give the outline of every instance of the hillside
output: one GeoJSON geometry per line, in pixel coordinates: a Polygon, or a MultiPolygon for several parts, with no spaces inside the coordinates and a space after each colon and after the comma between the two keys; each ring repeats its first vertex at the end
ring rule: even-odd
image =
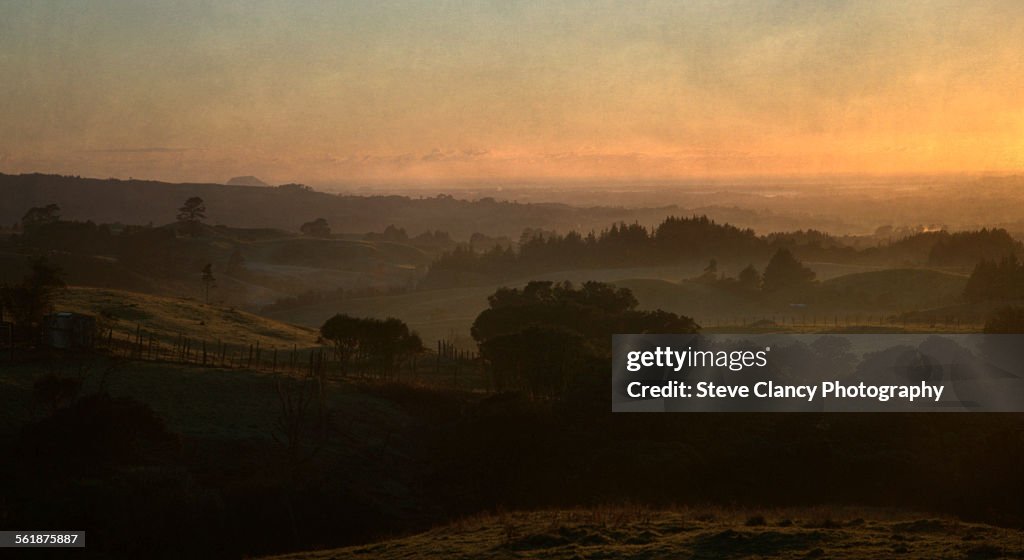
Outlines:
{"type": "MultiPolygon", "coordinates": [[[[289,496],[296,513],[318,534],[317,541],[339,546],[413,527],[421,531],[438,512],[423,467],[434,432],[449,422],[450,410],[457,412],[464,397],[421,390],[403,397],[405,392],[342,380],[329,379],[324,388],[324,403],[330,411],[330,437],[310,443],[314,454],[302,467],[312,491],[296,493],[284,474],[286,458],[279,391],[284,375],[240,369],[212,368],[98,358],[87,362],[52,363],[44,369],[35,363],[0,366],[0,442],[12,450],[24,426],[47,417],[34,395],[36,382],[54,371],[83,379],[82,397],[105,391],[115,398],[128,398],[145,404],[180,440],[185,451],[172,465],[142,467],[119,475],[64,481],[43,495],[34,495],[32,507],[68,507],[64,491],[82,488],[99,497],[85,505],[94,542],[100,556],[143,558],[208,557],[198,551],[202,544],[170,542],[173,528],[195,523],[198,531],[207,524],[235,534],[215,547],[226,558],[251,557],[255,554],[298,549],[279,511],[282,496],[289,496]],[[139,524],[150,528],[161,545],[140,550],[136,541],[115,538],[116,531],[139,524]],[[329,534],[315,525],[320,520],[349,519],[344,526],[333,525],[329,534]],[[227,518],[249,537],[242,539],[222,522],[227,518]],[[182,510],[182,504],[196,504],[192,510],[182,510]]],[[[9,455],[14,462],[31,460],[16,452],[9,455]]],[[[4,485],[4,497],[15,495],[11,485],[4,485]]],[[[6,481],[15,480],[4,470],[6,481]]]]}
{"type": "Polygon", "coordinates": [[[905,309],[914,309],[948,304],[961,298],[968,276],[925,269],[889,269],[845,275],[830,279],[822,283],[824,288],[836,290],[839,294],[853,302],[862,302],[870,306],[898,306],[905,309]]]}
{"type": "Polygon", "coordinates": [[[73,287],[59,293],[55,302],[55,310],[77,312],[97,316],[103,329],[113,329],[114,336],[121,339],[135,335],[137,327],[165,341],[172,341],[182,335],[195,339],[214,341],[219,340],[227,344],[251,344],[259,341],[262,346],[307,347],[315,344],[317,334],[315,330],[283,323],[227,307],[207,305],[195,300],[157,296],[110,289],[73,287]]]}
{"type": "MultiPolygon", "coordinates": [[[[794,308],[789,294],[779,294],[766,297],[741,293],[687,279],[700,273],[702,262],[677,266],[612,269],[578,270],[539,274],[531,279],[581,282],[592,280],[610,282],[633,291],[641,309],[661,309],[693,317],[706,327],[722,324],[742,324],[775,316],[779,320],[829,316],[830,321],[837,314],[860,314],[862,319],[896,316],[903,312],[951,304],[959,299],[967,277],[937,271],[918,269],[867,270],[863,267],[830,265],[817,263],[811,265],[829,279],[822,282],[818,298],[804,307],[794,308]]],[[[400,318],[421,334],[426,341],[453,337],[466,340],[473,321],[487,306],[487,297],[502,285],[513,287],[525,285],[528,279],[480,287],[421,290],[403,294],[335,299],[267,313],[267,317],[316,328],[333,314],[339,312],[363,316],[400,318]]]]}
{"type": "Polygon", "coordinates": [[[579,208],[559,203],[520,204],[485,198],[478,201],[459,200],[447,195],[414,198],[403,196],[350,196],[319,192],[297,185],[272,187],[208,184],[179,184],[139,180],[98,179],[37,174],[9,175],[0,173],[0,224],[11,224],[19,220],[29,208],[55,203],[61,207],[63,218],[71,220],[91,220],[98,223],[161,224],[174,220],[177,209],[188,197],[199,196],[205,201],[209,223],[241,227],[280,228],[296,232],[302,223],[320,217],[326,218],[335,232],[356,232],[381,231],[391,223],[413,233],[441,229],[461,240],[467,240],[475,231],[491,235],[507,235],[517,239],[525,228],[564,229],[571,227],[584,230],[599,229],[616,220],[651,222],[682,211],[674,206],[643,209],[604,207],[579,208]]]}
{"type": "Polygon", "coordinates": [[[975,559],[1018,558],[1024,553],[1020,531],[899,512],[851,508],[811,508],[745,512],[720,509],[685,509],[674,511],[655,511],[626,507],[484,515],[410,537],[389,540],[370,545],[276,556],[276,560],[324,560],[394,558],[524,558],[547,559],[605,558],[691,558],[695,559],[772,558],[795,559],[818,558],[854,559],[895,557],[918,559],[951,558],[975,559]]]}
{"type": "Polygon", "coordinates": [[[0,282],[17,282],[28,270],[28,255],[43,254],[62,270],[69,284],[120,289],[153,294],[205,298],[200,272],[206,264],[212,265],[216,282],[210,293],[210,301],[242,307],[256,307],[286,297],[313,291],[359,290],[408,286],[439,249],[385,240],[366,240],[359,236],[310,237],[270,228],[235,228],[197,224],[187,227],[177,224],[154,227],[136,227],[117,232],[110,227],[78,222],[59,222],[13,239],[0,239],[0,282]]]}
{"type": "MultiPolygon", "coordinates": [[[[591,280],[614,282],[627,278],[645,277],[649,278],[674,279],[699,273],[702,264],[691,263],[687,265],[612,269],[573,270],[539,274],[505,283],[474,287],[421,290],[403,294],[330,299],[311,305],[298,306],[290,309],[266,312],[266,316],[282,321],[316,327],[337,312],[381,318],[396,317],[406,322],[428,342],[454,337],[466,343],[470,327],[478,314],[487,307],[487,297],[501,286],[518,287],[524,285],[530,280],[570,281],[580,283],[591,280]]],[[[665,280],[653,280],[650,282],[668,284],[665,280]]]]}

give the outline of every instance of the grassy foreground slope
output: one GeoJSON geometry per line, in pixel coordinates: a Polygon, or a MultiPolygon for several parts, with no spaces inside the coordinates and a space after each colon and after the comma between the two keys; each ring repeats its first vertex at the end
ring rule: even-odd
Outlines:
{"type": "Polygon", "coordinates": [[[138,328],[165,341],[172,341],[180,335],[213,342],[220,340],[226,344],[253,344],[258,341],[264,346],[306,347],[315,344],[317,334],[314,329],[286,324],[228,307],[207,305],[191,299],[174,298],[101,288],[73,287],[59,293],[54,304],[57,311],[72,311],[96,316],[104,329],[113,329],[113,336],[120,339],[134,336],[138,328]]]}
{"type": "Polygon", "coordinates": [[[595,509],[541,511],[480,516],[414,536],[369,545],[278,556],[276,560],[323,560],[393,558],[526,558],[551,559],[600,558],[680,558],[693,559],[772,558],[793,559],[822,558],[860,559],[864,558],[971,559],[1020,558],[1023,553],[1021,531],[942,518],[889,511],[854,508],[829,509],[819,508],[773,510],[765,513],[728,511],[718,509],[659,511],[631,508],[603,508],[595,509]]]}

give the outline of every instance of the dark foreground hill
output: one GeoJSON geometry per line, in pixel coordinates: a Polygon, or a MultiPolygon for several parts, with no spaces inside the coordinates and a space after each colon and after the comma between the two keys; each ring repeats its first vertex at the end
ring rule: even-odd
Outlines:
{"type": "Polygon", "coordinates": [[[837,559],[888,558],[929,559],[939,558],[962,559],[1020,558],[1024,551],[1021,531],[908,513],[856,508],[814,508],[774,510],[763,513],[705,508],[659,511],[625,507],[543,511],[484,515],[409,537],[369,545],[278,556],[278,560],[318,560],[406,558],[491,559],[520,558],[553,559],[604,558],[652,559],[657,558],[716,559],[736,558],[837,559]]]}

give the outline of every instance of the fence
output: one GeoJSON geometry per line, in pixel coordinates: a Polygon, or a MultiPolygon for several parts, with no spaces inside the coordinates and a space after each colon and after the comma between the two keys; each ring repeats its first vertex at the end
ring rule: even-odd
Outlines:
{"type": "Polygon", "coordinates": [[[296,344],[289,347],[267,346],[258,341],[247,344],[230,344],[222,341],[188,337],[181,334],[172,338],[162,337],[138,324],[135,334],[118,334],[109,329],[98,338],[97,349],[115,357],[132,360],[159,362],[199,367],[211,367],[299,375],[316,374],[324,370],[329,376],[378,377],[392,379],[427,380],[436,384],[469,389],[479,389],[488,387],[478,355],[471,351],[458,349],[450,342],[437,340],[437,352],[432,356],[427,352],[399,362],[384,370],[374,366],[369,355],[358,353],[343,363],[336,355],[333,348],[321,346],[300,348],[296,344]]]}
{"type": "MultiPolygon", "coordinates": [[[[297,375],[318,375],[323,372],[332,377],[376,377],[409,381],[424,381],[436,385],[489,392],[494,387],[479,356],[473,351],[459,348],[450,340],[436,340],[436,348],[384,368],[372,367],[370,357],[358,355],[342,363],[330,347],[267,346],[259,341],[241,344],[183,336],[170,337],[148,330],[140,323],[133,334],[115,334],[111,328],[97,337],[96,348],[112,356],[132,360],[169,363],[191,366],[246,370],[297,375]]],[[[791,314],[753,315],[698,319],[698,323],[705,329],[749,329],[776,328],[819,331],[834,329],[902,328],[908,330],[934,330],[940,332],[981,332],[982,323],[967,322],[951,316],[937,316],[898,317],[858,313],[825,315],[791,314]]],[[[10,323],[0,323],[0,360],[13,360],[17,341],[10,323]]]]}

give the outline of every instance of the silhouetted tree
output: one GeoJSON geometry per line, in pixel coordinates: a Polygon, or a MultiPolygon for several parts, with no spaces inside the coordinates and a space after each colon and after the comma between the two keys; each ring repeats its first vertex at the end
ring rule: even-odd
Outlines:
{"type": "Polygon", "coordinates": [[[988,334],[1024,334],[1024,307],[1008,306],[997,309],[986,322],[984,326],[984,332],[988,334]]]}
{"type": "MultiPolygon", "coordinates": [[[[531,272],[562,269],[566,267],[620,267],[672,261],[682,258],[710,258],[762,255],[769,250],[765,240],[756,236],[752,230],[743,230],[727,224],[718,224],[704,216],[689,218],[669,217],[652,232],[640,224],[615,223],[599,233],[590,232],[586,236],[574,230],[562,235],[555,232],[529,229],[522,231],[518,254],[510,253],[511,258],[494,260],[472,250],[459,248],[441,255],[431,266],[421,285],[432,286],[483,284],[531,272]]],[[[701,279],[711,280],[716,274],[709,274],[701,279]]]]}
{"type": "Polygon", "coordinates": [[[741,270],[738,276],[738,283],[741,288],[748,291],[756,291],[761,289],[762,277],[759,271],[751,264],[741,270]]]}
{"type": "Polygon", "coordinates": [[[331,234],[331,229],[329,224],[325,218],[318,218],[312,221],[304,223],[300,228],[301,233],[308,236],[317,237],[329,237],[331,234]]]}
{"type": "Polygon", "coordinates": [[[51,312],[53,295],[58,290],[65,287],[62,271],[57,267],[50,264],[44,257],[30,259],[31,270],[18,286],[4,286],[0,291],[0,305],[9,311],[15,323],[27,328],[34,329],[40,325],[45,314],[51,312]]]}
{"type": "Polygon", "coordinates": [[[1010,235],[1005,229],[997,228],[988,229],[984,227],[980,230],[951,233],[943,232],[931,249],[928,258],[929,264],[946,266],[951,265],[968,265],[975,262],[980,258],[997,261],[1024,250],[1024,246],[1010,235]]]}
{"type": "Polygon", "coordinates": [[[389,318],[382,321],[374,319],[364,319],[361,331],[362,340],[360,344],[380,376],[386,376],[399,367],[408,359],[423,350],[422,341],[416,333],[411,331],[405,323],[395,318],[389,318]]]}
{"type": "Polygon", "coordinates": [[[499,390],[522,389],[534,397],[561,394],[570,384],[575,376],[581,374],[587,359],[594,351],[588,347],[586,339],[577,332],[562,327],[546,326],[530,326],[520,331],[490,338],[479,345],[481,356],[491,365],[495,388],[499,390]]]}
{"type": "Polygon", "coordinates": [[[1024,264],[1019,261],[1015,255],[1011,254],[998,262],[984,259],[976,265],[964,289],[964,298],[972,302],[994,300],[1008,300],[1024,298],[1024,264]]]}
{"type": "Polygon", "coordinates": [[[358,318],[343,314],[337,314],[325,322],[320,328],[321,338],[332,343],[335,348],[335,355],[339,362],[342,374],[346,374],[356,355],[364,356],[380,375],[387,375],[407,359],[423,350],[422,341],[416,333],[411,331],[405,323],[395,317],[382,320],[371,318],[358,318]]]}
{"type": "MultiPolygon", "coordinates": [[[[381,240],[390,241],[403,243],[409,240],[406,230],[403,228],[399,228],[392,224],[391,224],[386,227],[381,235],[381,240]]],[[[427,232],[428,236],[429,232],[427,232]]]]}
{"type": "Polygon", "coordinates": [[[54,203],[41,207],[33,207],[28,210],[21,220],[21,226],[22,230],[27,232],[39,226],[55,223],[60,220],[60,206],[54,203]]]}
{"type": "Polygon", "coordinates": [[[803,265],[799,260],[795,258],[789,250],[783,248],[777,250],[766,267],[763,277],[763,290],[769,292],[790,288],[810,286],[814,281],[816,275],[813,270],[803,265]]]}
{"type": "Polygon", "coordinates": [[[325,322],[320,329],[321,338],[332,343],[335,349],[335,357],[339,362],[342,375],[347,374],[349,366],[354,355],[359,349],[362,338],[361,332],[363,324],[361,319],[344,314],[336,314],[325,322]]]}
{"type": "Polygon", "coordinates": [[[594,370],[587,364],[606,363],[611,351],[611,335],[617,333],[693,333],[699,328],[691,318],[664,311],[641,311],[636,309],[638,302],[630,290],[598,282],[587,282],[578,288],[569,282],[532,281],[520,289],[501,288],[489,297],[489,308],[479,314],[470,331],[478,345],[482,356],[490,366],[497,386],[513,389],[521,389],[535,396],[555,396],[594,370]]]}
{"type": "Polygon", "coordinates": [[[206,208],[203,199],[199,197],[189,197],[182,207],[178,209],[177,220],[181,222],[193,224],[197,223],[205,219],[206,208]]]}

